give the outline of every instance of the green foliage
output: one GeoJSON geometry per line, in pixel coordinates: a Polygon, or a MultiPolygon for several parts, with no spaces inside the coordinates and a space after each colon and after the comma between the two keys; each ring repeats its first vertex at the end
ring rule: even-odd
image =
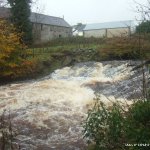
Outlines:
{"type": "MultiPolygon", "coordinates": [[[[95,61],[116,60],[138,59],[140,58],[139,45],[139,40],[138,36],[134,35],[135,36],[127,37],[116,37],[108,39],[102,38],[93,38],[95,37],[88,38],[80,37],[64,38],[56,39],[42,45],[38,45],[34,46],[39,48],[34,48],[33,52],[34,54],[38,53],[38,57],[42,56],[43,55],[48,56],[47,53],[58,52],[64,53],[62,52],[64,51],[68,51],[68,52],[73,54],[73,51],[81,49],[85,50],[92,49],[97,51],[97,55],[96,56],[93,60],[95,61]]],[[[142,54],[144,58],[145,59],[146,59],[150,58],[150,53],[149,48],[150,50],[149,38],[147,38],[141,40],[142,46],[142,54]]]]}
{"type": "MultiPolygon", "coordinates": [[[[32,61],[33,59],[37,59],[39,64],[37,68],[39,70],[37,75],[36,73],[36,77],[42,74],[43,75],[48,74],[55,69],[57,69],[66,65],[71,65],[77,62],[94,61],[116,60],[138,59],[140,58],[138,42],[139,41],[138,37],[134,37],[129,37],[120,38],[115,37],[110,39],[98,38],[92,38],[94,37],[89,38],[79,37],[65,38],[61,38],[53,40],[48,43],[47,43],[40,45],[36,45],[35,48],[30,47],[30,48],[26,50],[27,54],[27,59],[32,61]]],[[[145,43],[142,46],[142,52],[143,56],[146,60],[150,58],[150,45],[149,38],[145,38],[147,39],[141,40],[141,43],[145,43]]]]}
{"type": "MultiPolygon", "coordinates": [[[[112,106],[108,106],[101,102],[99,98],[97,98],[94,107],[88,112],[88,116],[85,122],[84,127],[84,135],[87,139],[89,143],[94,143],[91,145],[95,145],[93,149],[94,150],[126,150],[124,149],[131,150],[142,150],[143,147],[138,146],[138,145],[129,147],[124,144],[149,144],[150,142],[150,102],[148,101],[138,101],[136,102],[128,108],[116,102],[116,103],[112,104],[112,106]]],[[[148,147],[144,147],[144,150],[148,150],[150,148],[148,147]]]]}
{"type": "Polygon", "coordinates": [[[102,137],[106,137],[106,131],[108,127],[107,125],[108,113],[105,108],[104,104],[102,102],[98,101],[97,101],[94,106],[93,109],[88,112],[88,116],[86,121],[86,125],[84,126],[85,130],[84,133],[85,131],[85,137],[88,137],[89,138],[88,142],[90,143],[94,141],[96,144],[97,148],[101,148],[101,149],[107,146],[103,144],[107,144],[108,143],[104,142],[106,140],[102,137]]]}
{"type": "Polygon", "coordinates": [[[31,11],[30,10],[30,6],[31,0],[8,0],[9,3],[11,7],[11,14],[12,14],[11,18],[12,22],[15,26],[18,31],[18,32],[23,33],[22,40],[24,44],[28,45],[32,43],[32,27],[31,23],[29,19],[31,11]]]}
{"type": "Polygon", "coordinates": [[[87,139],[88,137],[88,142],[91,143],[95,142],[95,149],[98,150],[103,150],[114,149],[114,150],[119,147],[123,146],[121,141],[122,133],[122,125],[123,120],[122,111],[120,105],[116,103],[111,107],[106,106],[104,103],[99,100],[99,98],[96,98],[96,101],[94,106],[92,110],[89,110],[85,125],[84,126],[84,134],[87,139]]]}
{"type": "MultiPolygon", "coordinates": [[[[126,133],[126,137],[130,142],[131,143],[150,143],[150,101],[138,101],[130,107],[129,112],[126,116],[127,117],[126,120],[125,129],[126,133]]],[[[137,148],[135,149],[139,149],[141,148],[137,148]]],[[[148,150],[148,147],[147,148],[148,150]]]]}
{"type": "Polygon", "coordinates": [[[147,21],[140,23],[136,28],[136,33],[150,33],[150,21],[147,20],[147,21]]]}

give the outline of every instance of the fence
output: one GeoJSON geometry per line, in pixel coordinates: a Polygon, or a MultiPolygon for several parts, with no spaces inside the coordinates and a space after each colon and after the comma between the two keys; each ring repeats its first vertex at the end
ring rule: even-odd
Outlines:
{"type": "Polygon", "coordinates": [[[68,51],[80,49],[86,49],[84,50],[91,48],[95,48],[98,46],[96,45],[95,45],[88,43],[86,44],[74,44],[70,45],[70,44],[62,46],[57,46],[42,48],[32,48],[25,50],[27,51],[27,55],[30,57],[38,57],[40,55],[44,55],[48,54],[47,55],[55,52],[56,53],[62,52],[64,51],[68,51]]]}

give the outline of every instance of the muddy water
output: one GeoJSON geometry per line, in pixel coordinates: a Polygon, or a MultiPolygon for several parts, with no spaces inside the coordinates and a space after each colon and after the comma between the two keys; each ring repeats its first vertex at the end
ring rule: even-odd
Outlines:
{"type": "Polygon", "coordinates": [[[1,113],[4,109],[10,110],[13,124],[14,128],[18,129],[18,134],[16,138],[16,142],[19,143],[22,150],[49,150],[53,149],[58,150],[86,150],[86,144],[82,137],[82,122],[86,117],[86,113],[88,109],[92,104],[95,93],[99,94],[100,98],[105,102],[115,101],[117,100],[121,101],[130,100],[134,98],[138,95],[140,95],[140,91],[139,84],[137,76],[135,76],[135,72],[131,71],[133,68],[133,66],[129,66],[129,62],[125,61],[114,61],[112,62],[90,62],[77,64],[73,66],[60,69],[55,71],[51,74],[42,79],[34,81],[29,81],[20,83],[5,85],[0,87],[0,109],[1,113]],[[135,84],[133,85],[133,80],[135,84]]]}

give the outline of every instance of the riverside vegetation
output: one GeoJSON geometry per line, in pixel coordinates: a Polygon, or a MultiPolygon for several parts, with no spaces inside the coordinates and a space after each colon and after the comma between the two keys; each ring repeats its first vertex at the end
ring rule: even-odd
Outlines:
{"type": "Polygon", "coordinates": [[[139,100],[135,102],[130,106],[126,105],[123,105],[118,102],[114,103],[110,106],[109,106],[105,104],[98,98],[95,100],[95,104],[93,108],[88,112],[88,116],[84,125],[84,136],[88,139],[89,149],[90,150],[144,150],[142,149],[147,150],[149,149],[150,137],[150,103],[149,99],[143,100],[139,100]]]}
{"type": "MultiPolygon", "coordinates": [[[[95,61],[118,60],[127,60],[131,59],[136,60],[140,59],[140,53],[138,49],[138,43],[139,39],[135,36],[131,36],[130,38],[114,38],[110,39],[100,38],[92,38],[74,37],[67,39],[65,38],[54,40],[48,43],[41,45],[37,45],[33,47],[24,49],[22,52],[24,54],[19,54],[20,58],[26,62],[26,64],[31,64],[29,65],[25,65],[29,67],[21,67],[23,71],[18,72],[18,75],[14,75],[16,74],[10,72],[7,79],[13,80],[24,79],[34,78],[49,74],[51,72],[58,68],[59,68],[76,63],[80,62],[95,61]]],[[[150,47],[149,40],[145,38],[146,39],[142,39],[142,45],[143,43],[142,52],[143,56],[142,56],[145,60],[149,60],[150,56],[150,52],[149,49],[150,47]]],[[[2,81],[7,77],[5,74],[0,77],[1,82],[2,81]]],[[[12,56],[15,58],[14,54],[12,56]]],[[[13,61],[13,59],[10,60],[13,61]]]]}

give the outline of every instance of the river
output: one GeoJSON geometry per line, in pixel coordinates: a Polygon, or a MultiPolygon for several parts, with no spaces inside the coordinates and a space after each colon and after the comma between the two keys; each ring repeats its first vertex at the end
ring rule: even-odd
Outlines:
{"type": "Polygon", "coordinates": [[[13,128],[16,128],[17,130],[16,142],[20,144],[21,150],[49,150],[53,149],[58,150],[86,150],[86,143],[83,138],[82,131],[82,124],[87,115],[87,110],[92,106],[94,99],[95,95],[99,95],[100,99],[106,103],[110,103],[110,101],[119,101],[123,102],[128,101],[129,104],[133,99],[139,98],[141,95],[141,74],[137,71],[133,71],[133,69],[137,64],[133,61],[109,61],[105,62],[94,62],[78,63],[73,66],[65,67],[61,69],[56,70],[49,75],[43,78],[37,80],[33,80],[16,83],[9,84],[0,86],[0,112],[2,113],[4,109],[10,112],[13,128]]]}

